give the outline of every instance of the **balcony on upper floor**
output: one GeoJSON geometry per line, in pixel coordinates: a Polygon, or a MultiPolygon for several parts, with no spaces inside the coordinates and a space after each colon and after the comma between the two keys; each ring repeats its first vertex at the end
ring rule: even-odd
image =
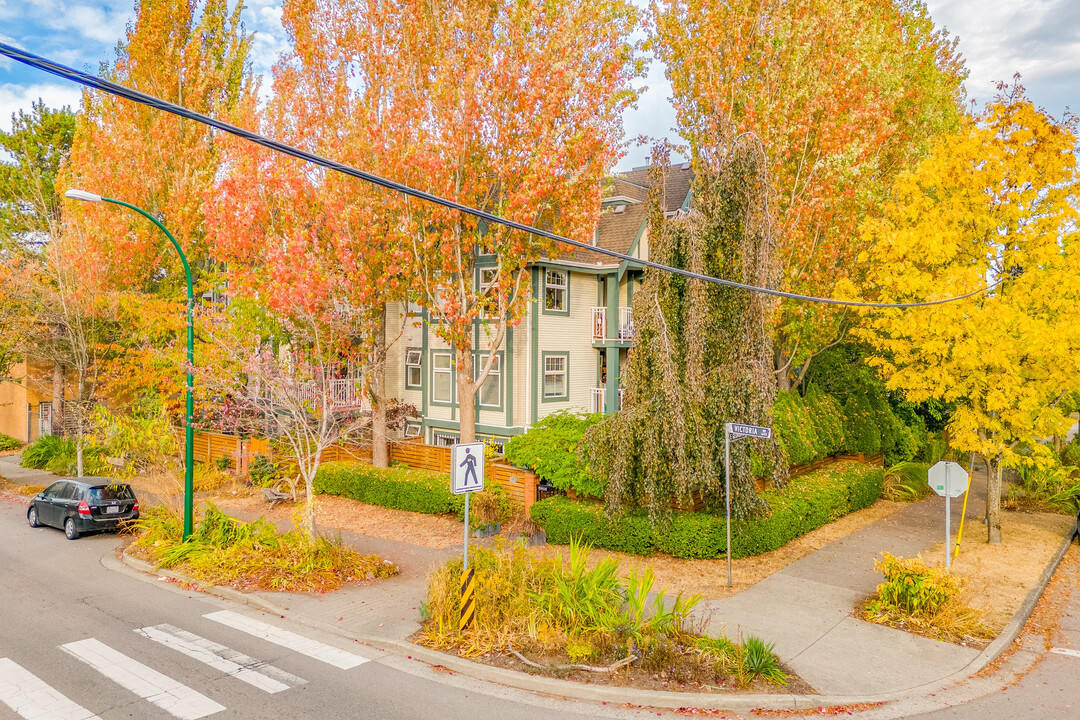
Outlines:
{"type": "MultiPolygon", "coordinates": [[[[599,340],[609,339],[607,333],[607,307],[601,306],[592,308],[592,316],[593,340],[599,340]]],[[[634,329],[632,307],[619,307],[619,325],[617,339],[627,341],[633,339],[634,329]]]]}

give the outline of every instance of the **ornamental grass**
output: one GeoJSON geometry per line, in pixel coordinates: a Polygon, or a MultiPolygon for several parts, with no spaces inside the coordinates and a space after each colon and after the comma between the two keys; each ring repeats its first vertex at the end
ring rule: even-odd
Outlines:
{"type": "Polygon", "coordinates": [[[224,513],[208,502],[203,517],[187,542],[182,542],[182,520],[178,515],[162,507],[151,508],[144,512],[136,524],[136,547],[158,567],[171,569],[188,576],[199,583],[230,586],[242,590],[269,590],[295,592],[328,592],[339,589],[344,583],[393,576],[399,571],[394,564],[377,556],[358,553],[339,541],[318,537],[313,539],[297,530],[279,534],[273,524],[262,518],[247,523],[224,513]]]}
{"type": "Polygon", "coordinates": [[[470,551],[470,569],[474,574],[475,617],[470,628],[459,630],[462,561],[456,558],[431,573],[425,610],[428,617],[419,642],[434,649],[455,651],[461,657],[476,658],[493,654],[514,655],[535,670],[553,674],[576,670],[610,672],[640,670],[665,673],[674,679],[712,685],[746,685],[759,678],[777,685],[788,681],[770,645],[753,636],[740,644],[724,638],[712,638],[702,633],[703,621],[692,614],[701,599],[699,595],[669,597],[663,588],[655,591],[652,567],[620,577],[617,562],[608,557],[590,567],[588,548],[575,541],[570,544],[568,563],[561,556],[543,559],[521,544],[493,549],[475,548],[470,551]]]}

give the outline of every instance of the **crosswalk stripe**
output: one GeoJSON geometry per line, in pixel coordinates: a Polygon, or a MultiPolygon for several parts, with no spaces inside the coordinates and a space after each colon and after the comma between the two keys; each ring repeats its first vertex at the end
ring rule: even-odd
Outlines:
{"type": "Polygon", "coordinates": [[[1075,657],[1080,657],[1080,651],[1070,649],[1053,647],[1049,652],[1075,657]]]}
{"type": "Polygon", "coordinates": [[[92,667],[106,677],[138,696],[156,705],[181,720],[196,720],[227,708],[196,691],[134,660],[93,638],[61,645],[60,649],[92,667]]]}
{"type": "Polygon", "coordinates": [[[0,658],[0,700],[20,716],[28,720],[100,720],[95,714],[77,704],[8,658],[0,658]]]}
{"type": "Polygon", "coordinates": [[[281,629],[264,622],[230,611],[219,611],[203,617],[263,639],[342,669],[348,669],[361,665],[369,660],[357,655],[286,630],[281,629]]]}
{"type": "Polygon", "coordinates": [[[276,693],[307,682],[305,680],[251,657],[207,639],[167,624],[137,629],[136,633],[169,647],[262,690],[269,693],[276,693]]]}

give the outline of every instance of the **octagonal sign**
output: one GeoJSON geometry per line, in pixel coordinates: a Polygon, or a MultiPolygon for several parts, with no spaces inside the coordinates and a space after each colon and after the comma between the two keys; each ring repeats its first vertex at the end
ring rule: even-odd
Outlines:
{"type": "Polygon", "coordinates": [[[928,470],[928,484],[939,496],[958,497],[968,490],[969,484],[969,475],[960,463],[949,461],[940,461],[928,470]]]}

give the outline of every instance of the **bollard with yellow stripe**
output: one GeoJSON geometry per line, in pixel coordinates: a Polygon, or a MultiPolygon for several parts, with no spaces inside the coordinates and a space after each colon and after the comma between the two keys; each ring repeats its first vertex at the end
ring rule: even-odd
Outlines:
{"type": "Polygon", "coordinates": [[[470,568],[466,573],[463,579],[461,591],[461,613],[459,625],[459,630],[463,631],[468,628],[472,621],[475,613],[474,596],[474,570],[470,568]]]}

